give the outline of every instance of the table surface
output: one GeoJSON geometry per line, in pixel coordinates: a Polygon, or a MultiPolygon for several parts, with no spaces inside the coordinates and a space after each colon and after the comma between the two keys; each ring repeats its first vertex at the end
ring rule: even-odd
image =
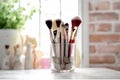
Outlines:
{"type": "Polygon", "coordinates": [[[78,68],[80,69],[75,69],[75,71],[74,72],[60,73],[53,73],[50,69],[46,69],[30,70],[22,70],[18,71],[20,70],[8,71],[0,71],[0,80],[4,80],[2,79],[7,80],[46,80],[50,79],[48,80],[65,79],[120,79],[120,72],[118,71],[113,70],[105,68],[78,68]]]}

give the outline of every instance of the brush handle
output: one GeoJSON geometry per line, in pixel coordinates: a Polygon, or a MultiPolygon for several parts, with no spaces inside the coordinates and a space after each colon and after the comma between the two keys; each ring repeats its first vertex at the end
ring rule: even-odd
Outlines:
{"type": "Polygon", "coordinates": [[[57,30],[55,30],[53,31],[54,39],[55,41],[57,34],[57,30]]]}
{"type": "Polygon", "coordinates": [[[69,45],[68,38],[68,29],[67,31],[65,27],[63,34],[64,32],[64,57],[67,57],[68,55],[68,43],[69,45]]]}
{"type": "Polygon", "coordinates": [[[79,27],[74,27],[75,31],[74,29],[73,36],[73,40],[75,40],[77,34],[78,28],[79,27]]]}
{"type": "Polygon", "coordinates": [[[51,43],[55,42],[54,41],[52,31],[51,29],[49,30],[50,36],[51,43]]]}
{"type": "Polygon", "coordinates": [[[60,38],[59,38],[60,40],[59,44],[60,54],[60,63],[62,63],[62,58],[61,47],[62,47],[61,44],[61,31],[60,34],[60,38]]]}
{"type": "Polygon", "coordinates": [[[69,44],[68,57],[70,58],[72,51],[71,53],[72,49],[71,44],[74,43],[75,43],[75,39],[77,34],[78,27],[76,26],[72,26],[72,31],[71,32],[69,44]]]}
{"type": "Polygon", "coordinates": [[[69,33],[68,35],[69,29],[69,24],[67,22],[64,26],[65,33],[67,37],[68,40],[69,35],[68,37],[69,33]]]}
{"type": "Polygon", "coordinates": [[[64,46],[65,48],[64,43],[65,45],[64,40],[65,42],[63,35],[63,33],[61,33],[61,44],[60,42],[61,46],[61,63],[63,63],[64,53],[64,46]]]}
{"type": "Polygon", "coordinates": [[[68,50],[68,58],[70,58],[72,51],[72,45],[71,47],[72,43],[76,42],[75,41],[74,39],[75,31],[75,30],[73,26],[72,27],[71,33],[70,37],[68,50]]]}
{"type": "Polygon", "coordinates": [[[67,57],[68,55],[68,46],[69,48],[68,44],[69,46],[68,40],[64,40],[64,57],[67,57]]]}
{"type": "Polygon", "coordinates": [[[57,28],[56,33],[56,37],[54,38],[55,40],[55,42],[60,42],[59,37],[60,39],[60,32],[59,28],[57,28]]]}
{"type": "Polygon", "coordinates": [[[58,43],[52,43],[52,45],[55,57],[58,57],[56,58],[60,57],[60,44],[58,43]]]}
{"type": "MultiPolygon", "coordinates": [[[[58,54],[59,50],[58,47],[55,43],[55,41],[53,37],[52,30],[50,29],[49,33],[50,31],[50,37],[53,48],[54,54],[56,57],[59,57],[59,52],[58,54]]],[[[54,36],[55,38],[55,33],[54,36]]]]}
{"type": "Polygon", "coordinates": [[[68,50],[68,58],[70,58],[72,53],[73,45],[75,42],[74,40],[70,40],[68,50]]]}
{"type": "Polygon", "coordinates": [[[54,38],[56,51],[56,57],[60,57],[61,52],[59,51],[61,51],[60,48],[60,32],[59,28],[57,28],[56,33],[56,37],[54,38]]]}

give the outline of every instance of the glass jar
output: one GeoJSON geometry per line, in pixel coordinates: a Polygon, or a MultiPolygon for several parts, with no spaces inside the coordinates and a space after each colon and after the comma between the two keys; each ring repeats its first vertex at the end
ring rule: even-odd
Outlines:
{"type": "Polygon", "coordinates": [[[51,44],[50,52],[51,62],[51,70],[54,72],[70,72],[74,71],[75,67],[75,58],[76,48],[75,43],[64,43],[63,45],[59,43],[53,43],[55,44],[51,44]]]}

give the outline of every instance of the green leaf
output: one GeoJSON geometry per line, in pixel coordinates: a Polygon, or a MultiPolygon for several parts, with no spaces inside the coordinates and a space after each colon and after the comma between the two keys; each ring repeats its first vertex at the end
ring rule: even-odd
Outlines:
{"type": "MultiPolygon", "coordinates": [[[[23,28],[23,26],[26,22],[27,20],[33,16],[36,11],[35,7],[34,9],[33,7],[30,11],[30,13],[24,14],[25,13],[27,9],[23,7],[18,7],[16,10],[15,5],[20,1],[18,0],[9,0],[9,2],[8,4],[8,0],[1,0],[0,3],[0,29],[19,29],[23,28]]],[[[27,6],[30,6],[30,4],[27,4],[27,6]]]]}

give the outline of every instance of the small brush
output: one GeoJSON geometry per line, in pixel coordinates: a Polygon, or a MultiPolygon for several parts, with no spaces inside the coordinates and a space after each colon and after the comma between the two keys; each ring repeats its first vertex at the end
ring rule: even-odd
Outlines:
{"type": "Polygon", "coordinates": [[[75,39],[79,25],[81,24],[81,20],[79,16],[74,17],[71,21],[72,25],[72,28],[70,38],[69,44],[71,45],[69,45],[68,58],[70,58],[72,50],[72,46],[74,46],[70,44],[73,43],[75,43],[75,39]]]}

